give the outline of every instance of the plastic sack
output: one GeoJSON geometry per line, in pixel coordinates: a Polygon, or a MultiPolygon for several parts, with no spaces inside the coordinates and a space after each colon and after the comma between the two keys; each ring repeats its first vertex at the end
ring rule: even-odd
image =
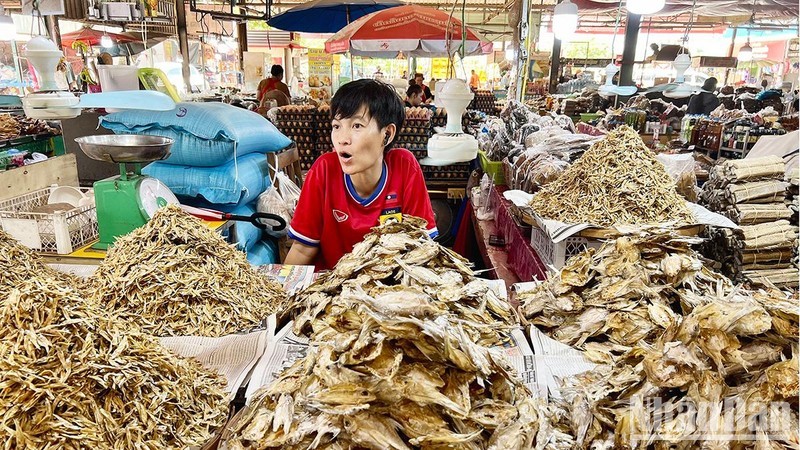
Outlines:
{"type": "MultiPolygon", "coordinates": [[[[273,182],[271,186],[258,197],[257,208],[258,212],[276,214],[283,218],[287,224],[290,223],[299,200],[301,190],[282,172],[277,172],[276,177],[277,183],[273,182]]],[[[289,230],[285,229],[278,232],[268,231],[269,236],[280,237],[285,236],[289,230]]]]}
{"type": "Polygon", "coordinates": [[[177,195],[187,197],[200,197],[214,204],[244,205],[252,202],[271,185],[267,158],[261,154],[250,154],[218,167],[198,167],[173,165],[162,162],[154,162],[143,168],[142,173],[160,180],[177,195]]]}
{"type": "Polygon", "coordinates": [[[265,118],[254,112],[227,104],[209,102],[211,103],[179,103],[174,111],[129,110],[113,113],[100,118],[100,125],[118,134],[140,134],[162,136],[174,139],[170,156],[162,162],[168,164],[207,167],[219,166],[249,153],[266,153],[280,150],[292,144],[290,139],[280,133],[274,125],[265,118]]]}
{"type": "Polygon", "coordinates": [[[684,154],[657,154],[655,158],[663,164],[668,174],[672,177],[676,184],[676,191],[687,200],[691,202],[697,202],[700,190],[697,184],[697,180],[695,170],[696,163],[693,154],[688,153],[684,154]]]}
{"type": "Polygon", "coordinates": [[[272,240],[261,240],[248,250],[246,256],[249,263],[254,266],[258,266],[279,263],[279,254],[277,244],[272,240]]]}

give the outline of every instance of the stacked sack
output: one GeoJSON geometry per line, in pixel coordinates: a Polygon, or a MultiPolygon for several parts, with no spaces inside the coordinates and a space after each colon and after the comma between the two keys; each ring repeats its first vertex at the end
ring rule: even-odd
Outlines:
{"type": "Polygon", "coordinates": [[[705,247],[706,256],[719,262],[721,270],[731,278],[759,285],[774,285],[778,287],[797,287],[797,270],[792,261],[793,252],[798,236],[797,227],[789,222],[792,213],[785,203],[787,184],[784,180],[785,165],[781,157],[771,156],[762,158],[726,161],[713,168],[700,196],[702,202],[711,209],[725,215],[740,226],[739,230],[714,229],[709,232],[711,239],[705,247]]]}
{"type": "MultiPolygon", "coordinates": [[[[179,103],[173,111],[131,110],[110,114],[99,119],[101,125],[117,134],[139,134],[169,137],[174,140],[170,156],[165,160],[151,163],[142,170],[143,174],[159,179],[177,195],[182,202],[194,206],[210,208],[239,215],[250,215],[256,212],[257,197],[270,186],[269,168],[265,153],[278,151],[290,145],[291,141],[277,130],[268,120],[256,113],[222,103],[179,103]]],[[[277,251],[273,242],[264,242],[260,229],[246,222],[236,222],[236,237],[238,247],[247,253],[249,262],[257,265],[277,262],[277,251]]]]}

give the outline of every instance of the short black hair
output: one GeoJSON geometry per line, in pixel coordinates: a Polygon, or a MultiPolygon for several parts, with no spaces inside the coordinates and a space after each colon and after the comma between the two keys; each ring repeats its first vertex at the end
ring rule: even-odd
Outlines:
{"type": "Polygon", "coordinates": [[[385,148],[391,148],[399,133],[405,118],[405,107],[393,86],[377,80],[367,79],[360,79],[341,86],[336,92],[331,101],[331,119],[337,119],[350,118],[355,116],[364,106],[369,116],[377,122],[380,129],[394,123],[397,129],[393,140],[385,148]]]}
{"type": "Polygon", "coordinates": [[[275,64],[277,65],[272,65],[271,70],[271,75],[275,77],[282,77],[284,73],[284,71],[283,66],[275,64]]]}
{"type": "Polygon", "coordinates": [[[421,86],[414,84],[415,85],[410,85],[406,92],[407,97],[411,97],[412,95],[419,94],[423,93],[423,90],[421,86]]]}

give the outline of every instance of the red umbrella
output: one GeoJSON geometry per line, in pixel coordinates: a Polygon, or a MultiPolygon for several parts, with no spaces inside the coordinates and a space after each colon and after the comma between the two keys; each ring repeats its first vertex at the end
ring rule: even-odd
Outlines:
{"type": "Polygon", "coordinates": [[[141,42],[140,40],[126,35],[100,31],[87,27],[83,27],[79,31],[63,34],[61,37],[62,46],[67,47],[71,46],[73,42],[80,41],[92,46],[97,46],[104,35],[108,35],[113,40],[115,44],[135,42],[141,42]]]}
{"type": "MultiPolygon", "coordinates": [[[[462,22],[454,17],[450,18],[448,13],[437,9],[413,5],[406,5],[386,9],[364,16],[341,30],[325,42],[325,48],[328,53],[344,53],[349,51],[354,55],[381,57],[394,57],[401,52],[406,55],[436,57],[444,57],[454,54],[459,50],[462,40],[462,22]],[[449,36],[450,41],[448,46],[447,40],[449,36]]],[[[493,44],[479,33],[466,29],[465,55],[491,53],[493,44]]]]}

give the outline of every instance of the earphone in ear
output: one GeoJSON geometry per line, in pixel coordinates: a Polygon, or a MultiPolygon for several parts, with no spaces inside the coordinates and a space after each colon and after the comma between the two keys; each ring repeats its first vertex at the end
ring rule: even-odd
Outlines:
{"type": "Polygon", "coordinates": [[[390,140],[390,134],[388,131],[385,135],[384,147],[385,146],[387,146],[389,144],[390,140]]]}

